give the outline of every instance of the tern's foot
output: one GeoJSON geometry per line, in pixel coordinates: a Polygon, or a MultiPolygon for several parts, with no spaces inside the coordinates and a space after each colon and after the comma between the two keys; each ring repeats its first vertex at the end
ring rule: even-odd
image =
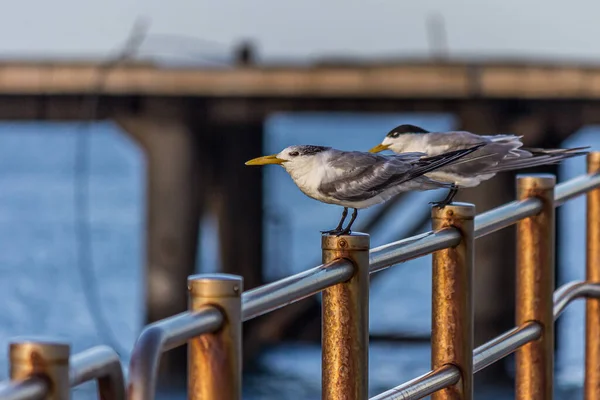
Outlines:
{"type": "Polygon", "coordinates": [[[342,230],[341,228],[337,228],[335,229],[324,231],[319,231],[323,234],[328,235],[335,235],[343,231],[342,230]]]}
{"type": "Polygon", "coordinates": [[[450,204],[451,204],[454,198],[458,192],[458,187],[457,185],[453,183],[447,196],[442,201],[430,202],[428,203],[430,204],[441,209],[450,204]]]}
{"type": "Polygon", "coordinates": [[[445,206],[449,205],[453,201],[449,201],[444,200],[440,201],[430,202],[428,203],[433,206],[441,209],[445,208],[445,206]]]}
{"type": "Polygon", "coordinates": [[[351,230],[348,228],[346,228],[340,231],[335,235],[338,237],[344,235],[349,235],[351,234],[351,230]]]}

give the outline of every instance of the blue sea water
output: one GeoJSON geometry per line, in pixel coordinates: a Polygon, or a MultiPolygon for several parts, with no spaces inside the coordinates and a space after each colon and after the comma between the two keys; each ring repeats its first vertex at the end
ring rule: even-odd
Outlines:
{"type": "MultiPolygon", "coordinates": [[[[59,336],[71,341],[74,353],[98,344],[111,344],[104,333],[96,329],[84,296],[90,285],[77,263],[78,236],[75,223],[75,164],[77,135],[89,134],[91,154],[88,178],[90,192],[89,215],[93,262],[86,267],[92,268],[107,323],[118,339],[120,348],[131,349],[142,326],[141,318],[144,244],[145,182],[143,153],[112,123],[99,123],[82,132],[80,125],[69,123],[1,123],[0,131],[0,305],[0,380],[7,377],[7,344],[12,336],[37,334],[59,336]]],[[[320,230],[337,224],[339,207],[317,203],[301,194],[281,168],[265,168],[265,247],[267,279],[274,280],[318,264],[320,256],[320,230]],[[286,246],[293,245],[285,260],[280,252],[282,235],[286,235],[286,246]]],[[[305,143],[331,145],[343,149],[367,149],[373,146],[390,127],[405,121],[435,129],[450,129],[457,122],[452,116],[420,114],[279,114],[269,118],[266,127],[265,153],[273,153],[290,144],[305,143]]],[[[396,267],[387,273],[387,279],[374,280],[370,305],[371,331],[383,333],[403,332],[426,333],[430,330],[430,257],[424,257],[396,267]]],[[[320,391],[320,352],[317,345],[281,345],[261,355],[265,372],[247,379],[245,399],[277,399],[284,393],[293,393],[293,399],[318,398],[320,391]]],[[[370,346],[370,391],[372,395],[397,385],[429,370],[429,347],[421,344],[377,344],[370,346]]],[[[583,307],[576,303],[561,317],[556,376],[563,387],[581,387],[583,373],[583,307]]],[[[562,207],[560,254],[558,260],[563,280],[582,279],[584,258],[584,201],[581,197],[562,207]]],[[[405,216],[429,211],[421,205],[440,196],[439,192],[414,193],[400,204],[381,230],[371,233],[374,246],[404,237],[411,221],[405,216]]],[[[214,218],[206,217],[202,225],[200,271],[218,271],[214,218]]],[[[564,144],[571,146],[587,144],[599,149],[598,128],[581,130],[564,144]]],[[[581,158],[566,161],[561,168],[561,179],[585,172],[585,160],[581,158]]],[[[93,399],[92,386],[73,391],[75,399],[93,399]]],[[[500,399],[504,395],[491,389],[481,398],[500,399]]],[[[373,209],[360,213],[359,220],[366,219],[373,209]]]]}

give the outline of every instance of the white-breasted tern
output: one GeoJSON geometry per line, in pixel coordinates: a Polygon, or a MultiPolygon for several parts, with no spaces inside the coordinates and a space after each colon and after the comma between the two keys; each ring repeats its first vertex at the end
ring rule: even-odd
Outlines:
{"type": "Polygon", "coordinates": [[[490,179],[500,172],[557,163],[565,159],[586,154],[585,147],[562,149],[522,148],[521,136],[507,134],[493,135],[479,135],[465,131],[431,132],[414,125],[404,124],[394,128],[388,133],[380,144],[372,148],[369,152],[377,153],[388,149],[395,153],[414,152],[421,152],[431,156],[442,154],[446,152],[469,148],[477,143],[486,143],[477,151],[463,158],[459,161],[427,173],[428,177],[438,181],[453,184],[445,200],[431,203],[442,208],[451,203],[459,188],[470,187],[475,187],[483,181],[490,179]]]}
{"type": "Polygon", "coordinates": [[[399,193],[414,190],[422,191],[443,188],[450,188],[451,184],[437,181],[424,175],[437,169],[457,161],[480,148],[483,144],[476,143],[468,148],[448,152],[431,157],[423,153],[411,153],[387,156],[355,151],[342,151],[329,147],[309,145],[296,145],[285,148],[277,154],[255,158],[246,162],[246,165],[262,165],[273,164],[280,165],[286,170],[300,190],[307,196],[319,201],[344,207],[341,220],[336,228],[321,233],[341,235],[350,233],[359,209],[363,209],[386,201],[399,193]],[[348,212],[348,208],[353,208],[352,217],[346,228],[342,227],[348,212]]]}

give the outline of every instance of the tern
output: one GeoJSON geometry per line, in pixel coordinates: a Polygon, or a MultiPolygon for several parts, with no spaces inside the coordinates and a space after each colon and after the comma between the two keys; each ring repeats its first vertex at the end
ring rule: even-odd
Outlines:
{"type": "Polygon", "coordinates": [[[329,147],[309,145],[296,145],[287,147],[277,154],[260,157],[247,161],[245,165],[260,165],[275,164],[283,167],[300,190],[309,197],[324,203],[338,205],[344,207],[338,227],[321,233],[341,235],[350,233],[359,209],[363,209],[386,201],[399,193],[414,190],[428,190],[452,187],[447,183],[437,181],[424,175],[441,167],[448,165],[477,150],[484,144],[475,143],[470,147],[429,157],[422,152],[387,156],[355,151],[342,151],[329,147]],[[353,208],[352,217],[346,228],[342,228],[349,208],[353,208]]]}
{"type": "Polygon", "coordinates": [[[487,136],[475,134],[465,131],[431,132],[415,125],[405,124],[393,129],[386,135],[381,144],[372,148],[369,152],[377,153],[388,149],[395,153],[412,152],[421,152],[431,156],[468,148],[477,143],[486,143],[479,150],[455,163],[428,173],[428,177],[438,181],[452,184],[446,199],[431,204],[441,207],[450,204],[460,188],[477,186],[483,181],[490,179],[500,172],[557,163],[565,159],[586,154],[585,147],[560,149],[522,148],[521,136],[507,134],[487,136]]]}

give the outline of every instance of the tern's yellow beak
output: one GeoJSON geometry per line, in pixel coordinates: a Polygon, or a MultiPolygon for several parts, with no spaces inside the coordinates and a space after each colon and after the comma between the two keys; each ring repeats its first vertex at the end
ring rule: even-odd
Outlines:
{"type": "Polygon", "coordinates": [[[246,162],[245,165],[258,165],[277,164],[282,164],[285,160],[277,158],[277,155],[267,155],[269,156],[265,156],[252,159],[246,162]]]}
{"type": "Polygon", "coordinates": [[[376,146],[369,150],[370,153],[377,153],[386,150],[390,147],[390,145],[380,144],[376,146]]]}

